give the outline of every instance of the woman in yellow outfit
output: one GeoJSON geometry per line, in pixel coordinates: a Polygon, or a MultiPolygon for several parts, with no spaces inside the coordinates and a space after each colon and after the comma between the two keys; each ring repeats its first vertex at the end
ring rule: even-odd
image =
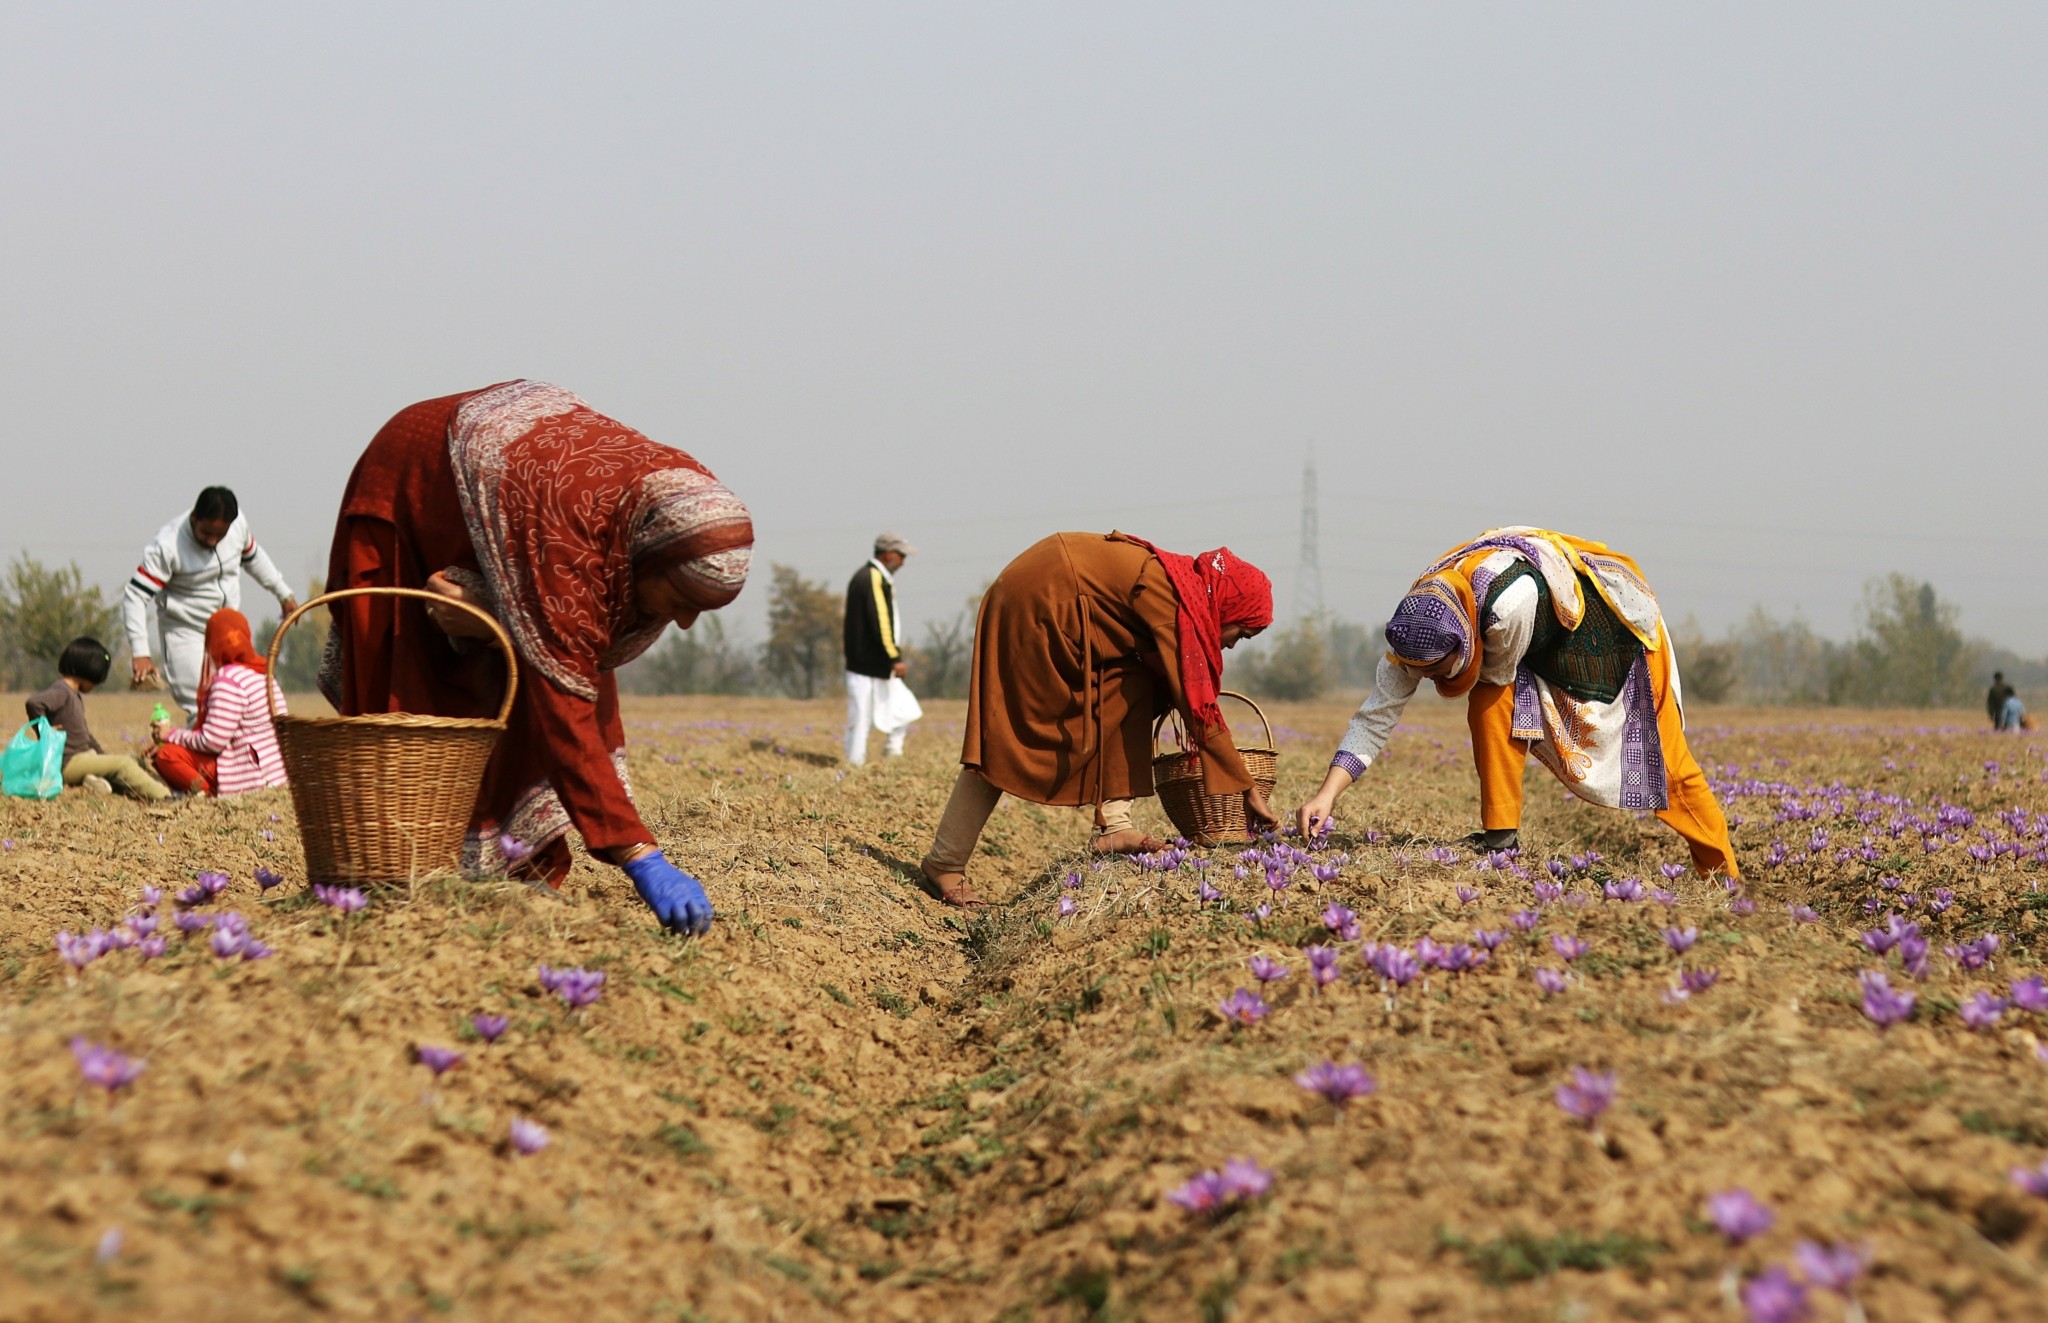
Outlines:
{"type": "Polygon", "coordinates": [[[1355,714],[1318,792],[1298,812],[1300,828],[1312,834],[1329,818],[1336,800],[1379,754],[1421,680],[1430,679],[1445,698],[1465,697],[1480,788],[1482,830],[1468,841],[1481,850],[1511,849],[1518,841],[1525,759],[1531,752],[1582,800],[1609,807],[1652,811],[1686,839],[1700,874],[1739,875],[1724,815],[1685,741],[1678,669],[1655,596],[1633,560],[1594,542],[1532,527],[1495,529],[1444,554],[1415,582],[1386,627],[1389,650],[1379,665],[1374,691],[1355,714]]]}

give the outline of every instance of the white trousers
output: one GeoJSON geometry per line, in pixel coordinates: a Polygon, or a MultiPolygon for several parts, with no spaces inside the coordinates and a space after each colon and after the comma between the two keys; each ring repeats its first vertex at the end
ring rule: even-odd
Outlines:
{"type": "Polygon", "coordinates": [[[161,654],[156,660],[175,702],[183,711],[186,722],[189,726],[196,718],[197,691],[205,662],[204,630],[161,627],[161,654]]]}
{"type": "MultiPolygon", "coordinates": [[[[890,680],[850,672],[846,673],[848,699],[847,722],[845,742],[845,761],[858,767],[866,762],[869,731],[882,728],[877,719],[887,711],[890,680]]],[[[909,726],[904,724],[885,731],[885,757],[902,756],[909,726]]]]}

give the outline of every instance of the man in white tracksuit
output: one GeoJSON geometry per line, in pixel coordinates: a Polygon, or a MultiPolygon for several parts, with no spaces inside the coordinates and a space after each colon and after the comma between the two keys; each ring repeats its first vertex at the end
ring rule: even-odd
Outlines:
{"type": "Polygon", "coordinates": [[[844,624],[844,644],[849,704],[844,758],[853,767],[865,763],[870,730],[885,734],[885,757],[901,756],[909,727],[922,713],[902,679],[907,669],[900,642],[901,622],[894,595],[894,576],[914,549],[899,535],[885,533],[876,539],[873,557],[856,572],[848,586],[844,624]]]}
{"type": "Polygon", "coordinates": [[[215,485],[202,490],[192,509],[165,525],[144,549],[142,559],[124,592],[123,619],[132,657],[134,683],[146,684],[160,672],[151,654],[148,632],[148,609],[154,602],[162,646],[161,673],[189,722],[195,714],[197,691],[204,662],[204,634],[209,617],[222,607],[240,610],[242,570],[246,570],[278,600],[285,616],[298,608],[290,587],[266,553],[257,544],[232,490],[215,485]]]}

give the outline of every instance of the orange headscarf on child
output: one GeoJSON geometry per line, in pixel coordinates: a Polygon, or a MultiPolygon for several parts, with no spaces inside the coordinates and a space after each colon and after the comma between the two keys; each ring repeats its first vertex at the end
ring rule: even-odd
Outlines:
{"type": "Polygon", "coordinates": [[[197,724],[203,724],[209,693],[215,678],[221,668],[234,664],[245,665],[260,674],[267,673],[268,661],[255,651],[251,628],[246,617],[236,609],[222,608],[209,617],[205,632],[205,660],[199,685],[197,724]]]}

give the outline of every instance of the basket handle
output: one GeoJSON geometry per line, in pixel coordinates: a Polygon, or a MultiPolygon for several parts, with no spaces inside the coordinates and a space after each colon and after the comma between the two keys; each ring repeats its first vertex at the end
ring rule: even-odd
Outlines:
{"type": "MultiPolygon", "coordinates": [[[[1235,698],[1250,707],[1261,722],[1264,729],[1266,750],[1278,752],[1270,721],[1259,704],[1249,696],[1237,691],[1221,690],[1218,698],[1235,698]]],[[[1153,728],[1153,744],[1156,753],[1159,736],[1166,721],[1170,718],[1178,720],[1178,710],[1171,709],[1155,720],[1153,728]]]]}
{"type": "MultiPolygon", "coordinates": [[[[442,605],[458,607],[482,621],[489,627],[500,650],[504,653],[508,671],[506,688],[497,721],[502,724],[508,720],[518,688],[519,668],[515,650],[502,625],[490,614],[469,603],[425,590],[398,587],[368,586],[325,593],[303,604],[282,622],[273,637],[268,656],[269,671],[274,675],[282,641],[287,631],[312,609],[354,597],[376,595],[415,598],[442,605]]],[[[272,722],[276,719],[276,687],[274,683],[265,685],[266,702],[272,722]]]]}

